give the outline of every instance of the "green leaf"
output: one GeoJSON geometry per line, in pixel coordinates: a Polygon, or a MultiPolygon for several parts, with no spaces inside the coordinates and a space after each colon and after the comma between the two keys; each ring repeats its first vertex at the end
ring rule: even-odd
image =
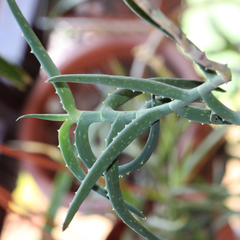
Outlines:
{"type": "Polygon", "coordinates": [[[141,18],[149,23],[153,26],[161,31],[167,36],[170,38],[175,42],[176,42],[174,38],[166,31],[157,23],[146,13],[132,0],[124,0],[124,1],[133,12],[141,18]]]}
{"type": "Polygon", "coordinates": [[[26,86],[32,83],[32,80],[29,74],[25,71],[19,67],[8,62],[1,57],[0,58],[0,75],[4,76],[9,82],[20,90],[23,91],[25,90],[26,86]]]}
{"type": "Polygon", "coordinates": [[[65,120],[69,119],[69,115],[67,114],[29,114],[21,116],[17,119],[17,121],[23,118],[29,117],[34,118],[45,120],[54,121],[67,121],[65,120]]]}

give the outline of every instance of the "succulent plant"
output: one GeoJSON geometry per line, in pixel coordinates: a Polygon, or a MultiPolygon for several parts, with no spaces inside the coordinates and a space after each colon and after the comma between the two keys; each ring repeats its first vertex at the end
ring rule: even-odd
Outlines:
{"type": "Polygon", "coordinates": [[[124,0],[131,10],[155,27],[163,32],[185,51],[199,67],[205,75],[207,81],[203,82],[188,79],[154,78],[144,79],[140,78],[94,74],[61,75],[49,56],[25,19],[14,0],[7,1],[29,45],[49,77],[47,81],[53,84],[59,97],[66,114],[31,114],[20,117],[33,117],[47,120],[63,122],[58,135],[60,148],[66,165],[81,184],[70,206],[62,230],[66,229],[91,189],[110,200],[114,210],[127,225],[139,234],[148,239],[160,239],[145,228],[130,212],[144,218],[143,213],[123,200],[119,183],[119,176],[127,174],[140,168],[148,161],[155,148],[159,133],[159,120],[169,114],[174,113],[186,119],[204,124],[225,125],[240,125],[240,114],[228,108],[213,95],[211,91],[223,91],[219,86],[231,81],[231,72],[227,65],[220,64],[210,60],[184,35],[180,28],[172,22],[158,9],[153,6],[146,0],[124,0]],[[109,94],[99,111],[83,111],[76,108],[73,96],[67,82],[75,83],[100,84],[119,88],[109,94]],[[110,130],[106,139],[106,147],[100,156],[96,157],[92,151],[88,136],[89,125],[98,122],[108,122],[112,123],[110,130]],[[119,166],[118,157],[129,144],[150,126],[151,130],[145,146],[141,154],[129,163],[119,166]],[[139,109],[128,111],[118,110],[122,105],[143,93],[151,95],[152,99],[139,109]],[[77,122],[74,145],[70,140],[70,127],[77,122]],[[207,108],[193,107],[192,103],[201,100],[206,104],[207,108]],[[103,175],[106,180],[106,188],[97,184],[98,179],[103,175]],[[79,160],[89,169],[87,175],[82,169],[79,160]],[[77,149],[78,155],[74,154],[77,149]]]}

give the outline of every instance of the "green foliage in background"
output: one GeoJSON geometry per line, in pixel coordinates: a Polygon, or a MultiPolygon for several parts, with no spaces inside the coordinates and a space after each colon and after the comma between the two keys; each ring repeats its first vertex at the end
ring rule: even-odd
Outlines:
{"type": "Polygon", "coordinates": [[[33,82],[30,76],[23,70],[19,67],[8,62],[4,59],[1,56],[0,58],[0,75],[9,80],[9,82],[20,90],[22,91],[25,90],[26,86],[33,82]]]}

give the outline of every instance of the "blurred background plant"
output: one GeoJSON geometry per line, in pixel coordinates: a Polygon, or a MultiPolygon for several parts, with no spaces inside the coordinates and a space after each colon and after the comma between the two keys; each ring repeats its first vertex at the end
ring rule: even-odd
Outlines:
{"type": "MultiPolygon", "coordinates": [[[[240,167],[239,160],[239,127],[215,128],[191,123],[172,114],[161,121],[161,133],[158,146],[152,158],[144,168],[122,180],[124,197],[129,202],[143,210],[147,217],[147,225],[156,233],[160,232],[168,239],[230,239],[231,232],[226,236],[221,232],[229,222],[235,231],[239,235],[239,186],[240,167]]],[[[1,239],[9,239],[21,220],[25,219],[35,231],[25,234],[24,239],[41,239],[79,239],[80,235],[84,239],[106,239],[110,239],[111,229],[117,240],[116,227],[118,223],[107,202],[90,193],[88,204],[84,204],[78,221],[89,215],[97,213],[101,216],[94,226],[102,224],[97,236],[91,235],[88,228],[86,236],[82,236],[83,232],[78,231],[82,223],[63,234],[60,233],[61,218],[61,209],[65,209],[70,197],[66,192],[76,189],[68,172],[62,167],[60,153],[52,145],[57,145],[56,129],[60,126],[51,124],[43,125],[42,120],[31,128],[27,121],[24,129],[23,124],[12,127],[22,108],[32,114],[32,109],[23,105],[26,95],[30,92],[30,88],[23,94],[13,94],[18,91],[6,86],[1,87],[5,93],[1,95],[1,116],[2,128],[1,138],[8,146],[2,144],[0,149],[3,154],[18,160],[32,162],[21,166],[17,181],[17,186],[12,195],[10,191],[14,188],[14,180],[7,188],[1,180],[1,205],[3,209],[8,211],[1,239]],[[41,125],[50,129],[47,136],[37,135],[36,139],[27,138],[26,127],[34,134],[41,125]],[[43,174],[35,174],[36,167],[48,170],[43,174]],[[38,143],[26,142],[26,140],[44,141],[47,145],[38,143]],[[19,137],[21,141],[9,142],[19,137]],[[11,130],[11,134],[6,134],[6,129],[11,130]],[[61,203],[64,208],[57,208],[61,203]]],[[[97,42],[102,43],[115,36],[114,41],[121,36],[130,35],[135,39],[142,38],[134,42],[133,57],[129,52],[129,44],[127,49],[128,57],[123,57],[115,52],[109,52],[102,67],[83,67],[83,62],[78,62],[78,71],[113,73],[119,75],[145,76],[183,77],[184,72],[190,78],[201,79],[200,73],[196,70],[200,76],[194,75],[191,63],[184,67],[179,63],[184,60],[173,49],[162,35],[140,21],[121,5],[120,1],[100,1],[41,1],[42,16],[36,13],[35,26],[47,45],[52,57],[59,67],[76,56],[70,55],[78,48],[81,52],[88,46],[93,49],[97,42]],[[162,49],[168,49],[166,54],[160,50],[162,45],[162,49]]],[[[169,1],[154,1],[157,5],[162,7],[169,16],[180,24],[183,30],[192,41],[213,60],[228,63],[233,72],[233,81],[226,86],[227,93],[221,94],[220,98],[231,107],[238,110],[240,104],[238,95],[239,87],[239,46],[240,32],[235,24],[239,22],[240,4],[236,1],[197,1],[191,0],[169,4],[169,1]]],[[[95,109],[100,101],[109,92],[108,88],[96,88],[90,89],[76,89],[75,96],[91,90],[90,99],[94,99],[89,105],[88,100],[82,104],[85,109],[95,109]]],[[[4,174],[17,175],[18,162],[14,165],[15,160],[1,156],[1,175],[2,180],[10,179],[4,174]],[[8,167],[2,167],[7,161],[8,167]]],[[[146,132],[130,146],[122,157],[122,162],[138,154],[146,138],[146,132]]],[[[101,151],[100,143],[106,136],[105,126],[91,128],[91,139],[95,139],[94,152],[101,151]]],[[[44,101],[38,102],[42,105],[39,111],[59,112],[59,108],[54,97],[46,95],[44,101]]],[[[131,231],[126,228],[120,232],[119,239],[138,239],[131,231]]],[[[30,72],[34,80],[42,83],[45,78],[41,72],[38,78],[38,66],[35,73],[30,72]]],[[[124,106],[127,110],[133,106],[138,108],[145,99],[132,100],[130,105],[124,106]]],[[[30,62],[27,54],[24,61],[26,65],[30,62]]],[[[33,91],[29,96],[37,94],[33,91]]]]}

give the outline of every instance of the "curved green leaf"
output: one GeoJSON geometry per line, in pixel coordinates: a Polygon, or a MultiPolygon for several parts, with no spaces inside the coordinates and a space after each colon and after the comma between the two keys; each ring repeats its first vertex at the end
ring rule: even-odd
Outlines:
{"type": "Polygon", "coordinates": [[[209,108],[216,114],[221,117],[222,120],[225,121],[229,122],[233,124],[240,125],[240,113],[238,112],[236,112],[230,109],[223,104],[211,93],[203,91],[200,88],[199,93],[203,99],[206,103],[209,108]]]}
{"type": "Polygon", "coordinates": [[[15,121],[17,121],[23,118],[35,118],[44,120],[55,121],[65,121],[69,119],[69,115],[67,114],[28,114],[21,116],[15,121]]]}
{"type": "Polygon", "coordinates": [[[118,76],[99,74],[73,74],[69,75],[63,75],[49,78],[46,82],[63,82],[80,83],[95,84],[99,84],[128,89],[135,91],[144,92],[152,94],[159,95],[170,98],[184,100],[186,97],[188,92],[186,90],[175,87],[159,81],[149,81],[149,79],[136,78],[132,77],[118,76]]]}
{"type": "MultiPolygon", "coordinates": [[[[119,179],[118,174],[119,176],[118,167],[118,159],[116,159],[108,168],[105,172],[106,180],[106,184],[108,191],[111,203],[112,203],[113,208],[119,216],[123,221],[126,224],[132,229],[139,234],[147,239],[155,240],[159,240],[159,238],[154,235],[144,227],[132,216],[126,207],[122,196],[120,187],[119,183],[119,179]]],[[[106,140],[106,144],[108,145],[118,133],[120,131],[125,127],[124,120],[124,113],[119,113],[116,119],[112,125],[110,132],[107,139],[106,140]]]]}

